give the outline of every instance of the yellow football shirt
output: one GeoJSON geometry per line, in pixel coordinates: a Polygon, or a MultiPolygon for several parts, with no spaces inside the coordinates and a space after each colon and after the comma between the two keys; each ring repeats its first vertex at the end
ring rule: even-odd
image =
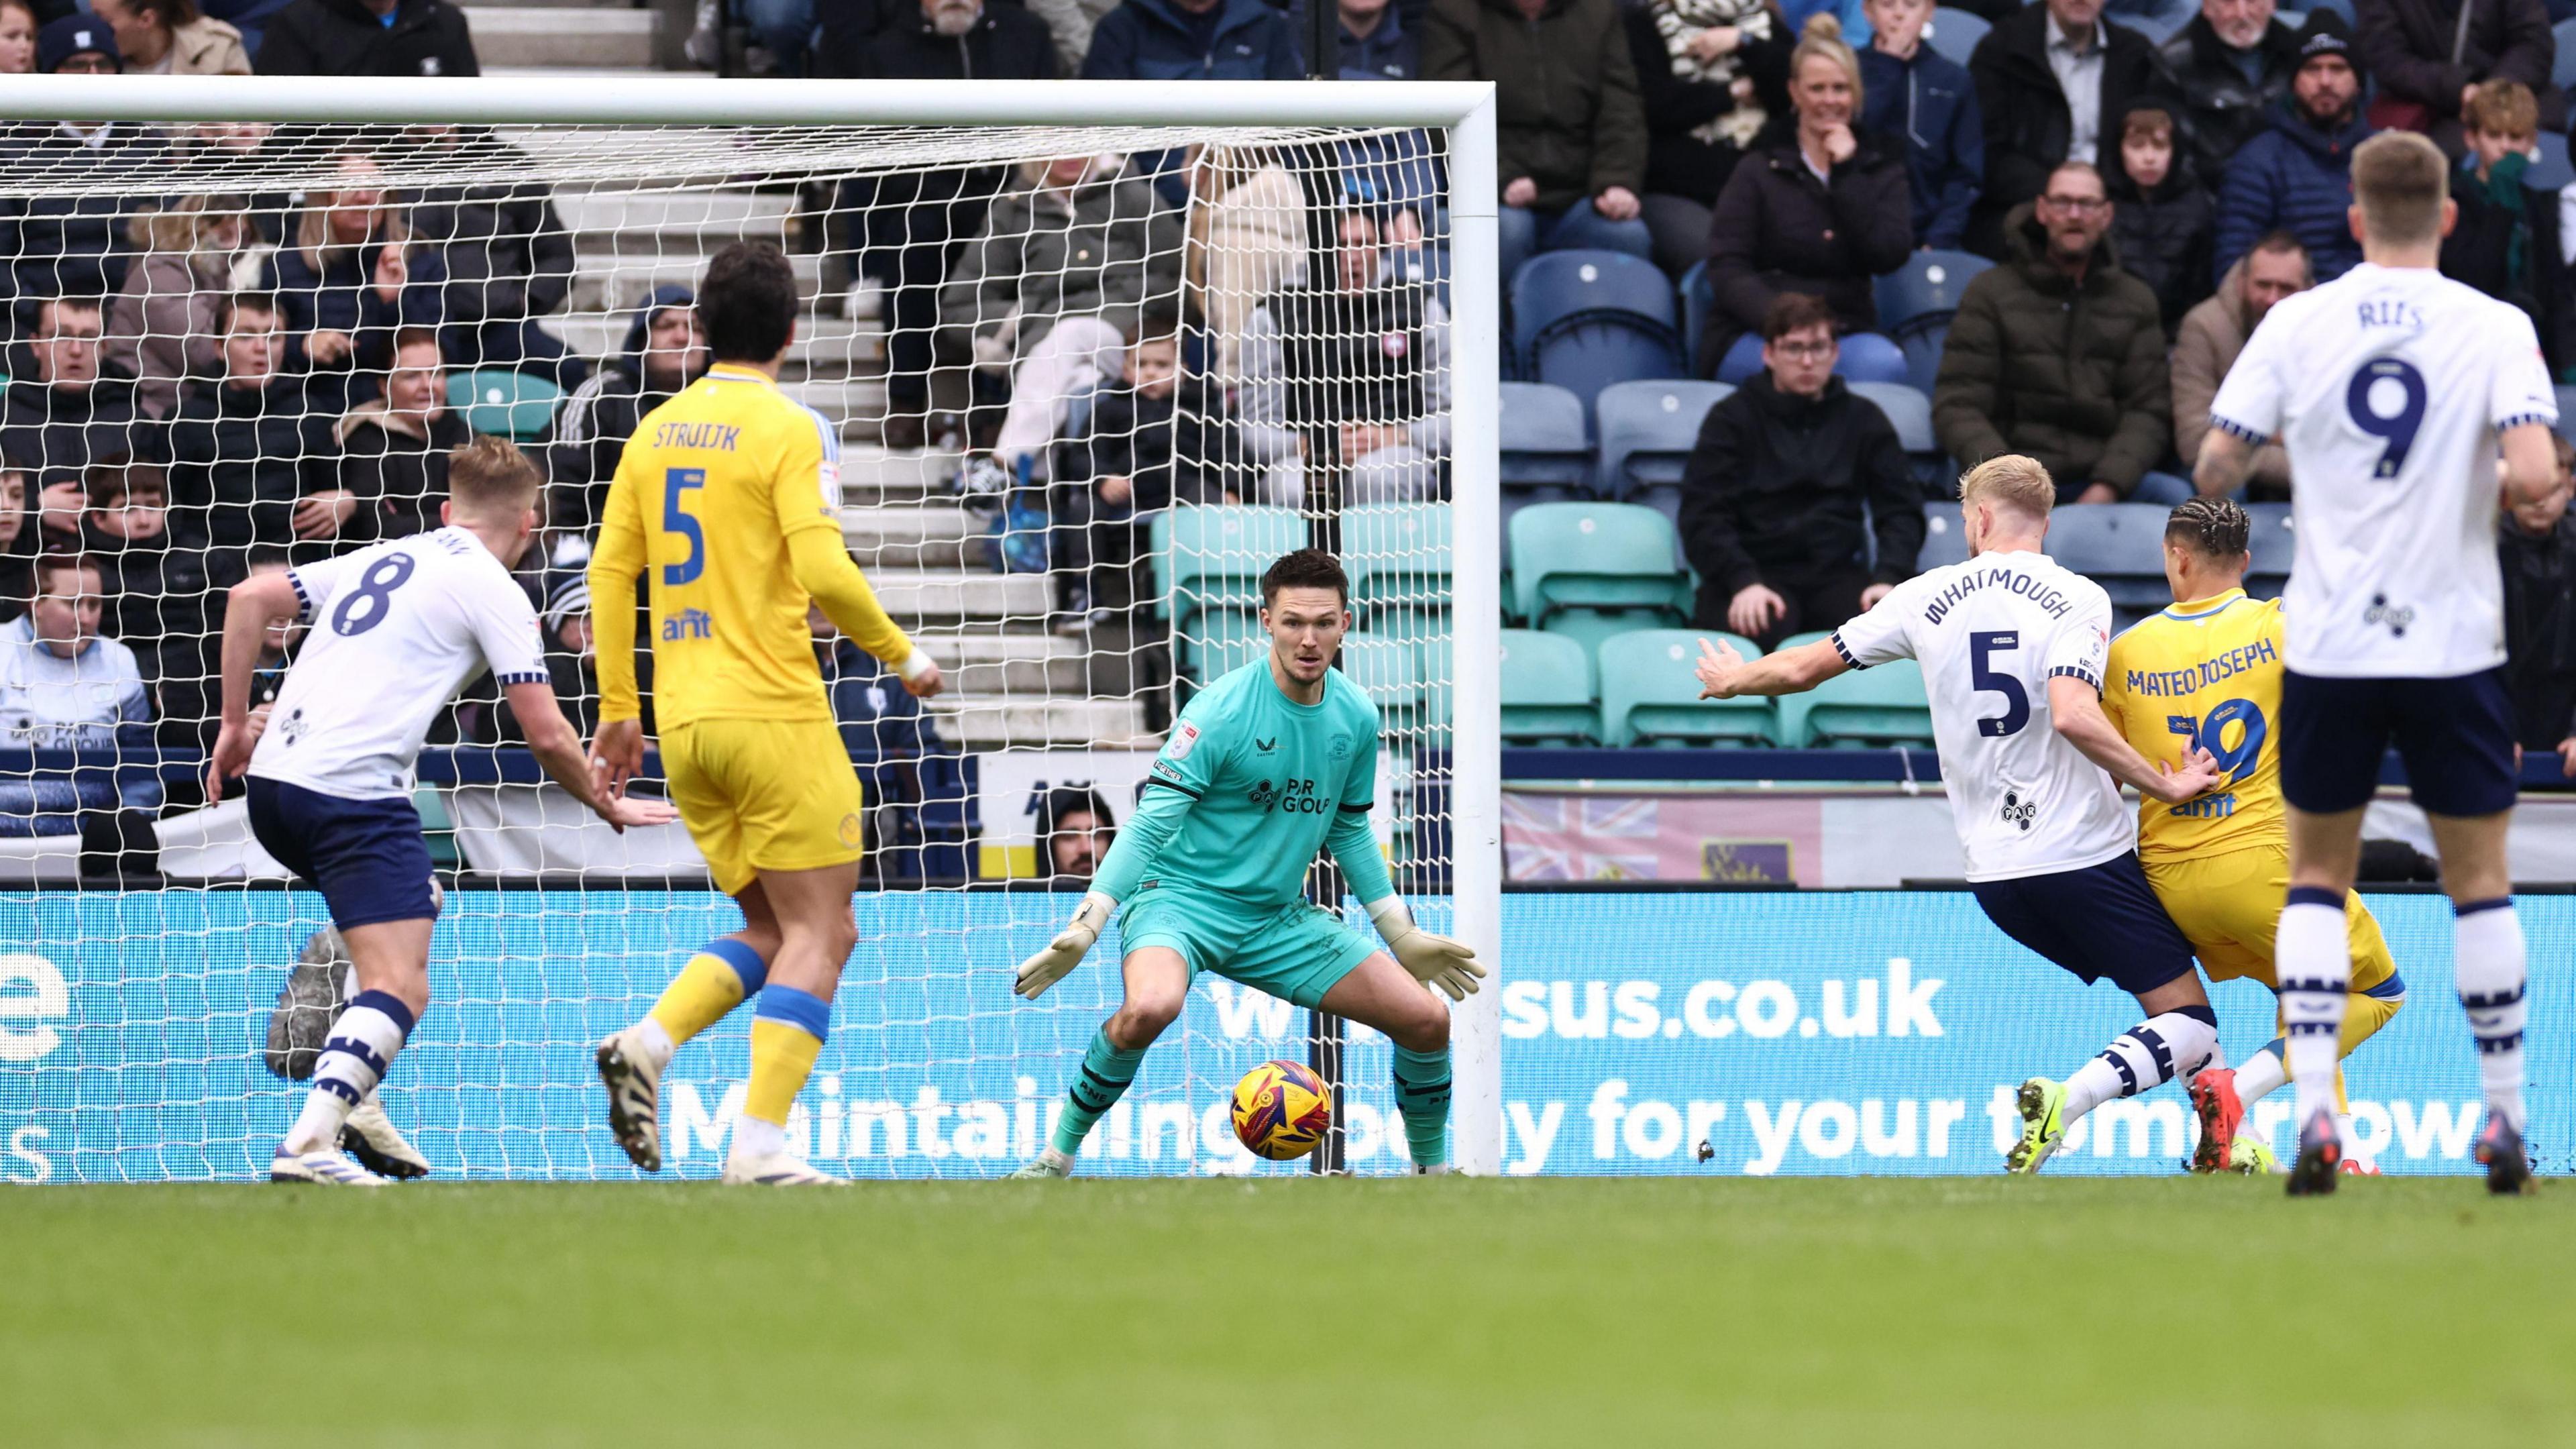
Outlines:
{"type": "Polygon", "coordinates": [[[2279,602],[2250,599],[2238,588],[2208,599],[2176,604],[2125,631],[2111,642],[2103,700],[2106,711],[2134,748],[2151,760],[2176,762],[2193,743],[2213,753],[2224,774],[2219,786],[2195,800],[2171,806],[2148,799],[2141,802],[2140,851],[2145,860],[2189,858],[2287,840],[2272,727],[2279,714],[2283,674],[2283,618],[2279,602]]]}
{"type": "MultiPolygon", "coordinates": [[[[643,418],[623,452],[608,498],[590,571],[630,579],[641,571],[648,579],[658,725],[665,731],[702,719],[832,720],[806,616],[812,598],[791,571],[789,538],[806,530],[839,530],[838,435],[820,415],[785,396],[770,379],[750,369],[720,365],[643,418]]],[[[868,594],[853,639],[878,657],[902,660],[911,643],[868,594]]],[[[602,648],[603,717],[632,719],[637,711],[632,669],[602,648]]]]}

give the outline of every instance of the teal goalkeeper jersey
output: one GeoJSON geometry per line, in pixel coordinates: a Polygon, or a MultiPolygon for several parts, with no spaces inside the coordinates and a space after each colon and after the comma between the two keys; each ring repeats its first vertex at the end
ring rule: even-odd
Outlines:
{"type": "Polygon", "coordinates": [[[1363,691],[1338,669],[1327,671],[1324,699],[1311,707],[1291,701],[1273,680],[1267,653],[1220,678],[1187,705],[1145,779],[1145,794],[1174,791],[1193,801],[1177,831],[1146,869],[1142,883],[1217,894],[1254,911],[1273,911],[1301,899],[1304,876],[1338,820],[1363,825],[1374,800],[1379,731],[1379,713],[1363,691]]]}

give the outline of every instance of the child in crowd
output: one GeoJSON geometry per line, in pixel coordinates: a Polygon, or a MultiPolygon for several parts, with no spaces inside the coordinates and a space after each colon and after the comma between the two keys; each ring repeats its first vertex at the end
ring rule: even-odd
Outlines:
{"type": "Polygon", "coordinates": [[[2112,238],[2119,266],[2147,283],[2158,297],[2163,324],[2170,339],[2186,311],[2208,296],[2215,217],[2211,198],[2178,148],[2174,115],[2159,102],[2134,103],[2121,118],[2118,166],[2108,169],[2104,185],[2114,204],[2112,238]]]}
{"type": "Polygon", "coordinates": [[[209,587],[201,553],[175,545],[168,524],[168,489],[162,469],[117,456],[89,466],[84,477],[88,505],[81,524],[81,552],[98,566],[106,593],[102,631],[132,649],[147,680],[157,685],[175,675],[193,675],[202,661],[209,587]]]}
{"type": "Polygon", "coordinates": [[[2459,211],[2457,224],[2442,245],[2441,272],[2529,313],[2552,371],[2563,381],[2576,380],[2576,310],[2562,259],[2558,197],[2526,183],[2523,177],[2537,154],[2539,111],[2534,92],[2517,82],[2492,80],[2474,87],[2465,110],[2468,156],[2450,188],[2459,211]]]}
{"type": "Polygon", "coordinates": [[[2527,753],[2559,752],[2568,773],[2576,776],[2576,520],[2568,517],[2576,444],[2555,438],[2559,485],[2543,500],[2510,508],[2500,527],[2499,559],[2504,587],[2508,681],[2515,708],[2517,744],[2527,753]]]}

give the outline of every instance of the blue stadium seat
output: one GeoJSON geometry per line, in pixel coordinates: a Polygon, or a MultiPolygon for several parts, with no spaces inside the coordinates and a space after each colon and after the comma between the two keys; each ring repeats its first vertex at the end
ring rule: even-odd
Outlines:
{"type": "Polygon", "coordinates": [[[1679,326],[1672,286],[1652,262],[1622,253],[1579,249],[1540,254],[1524,263],[1512,281],[1513,343],[1524,377],[1567,387],[1588,405],[1601,388],[1617,381],[1682,375],[1679,326]]]}
{"type": "Polygon", "coordinates": [[[1601,460],[1597,491],[1606,497],[1653,507],[1670,519],[1678,520],[1679,490],[1686,463],[1709,409],[1736,390],[1730,384],[1689,380],[1627,382],[1604,389],[1595,405],[1601,460]]]}
{"type": "Polygon", "coordinates": [[[2553,28],[2556,45],[2551,84],[2562,89],[2576,85],[2576,17],[2558,22],[2553,28]]]}
{"type": "Polygon", "coordinates": [[[2557,431],[2563,436],[2576,440],[2576,387],[2560,385],[2554,389],[2559,419],[2557,431]]]}
{"type": "Polygon", "coordinates": [[[1849,382],[1873,382],[1902,383],[1909,377],[1908,360],[1900,344],[1879,333],[1856,332],[1842,336],[1835,371],[1849,382]]]}
{"type": "Polygon", "coordinates": [[[1594,472],[1593,450],[1583,400],[1565,388],[1550,383],[1500,383],[1499,438],[1501,487],[1541,498],[1559,499],[1583,495],[1589,490],[1594,472]]]}
{"type": "Polygon", "coordinates": [[[1908,744],[1931,745],[1935,741],[1920,665],[1912,659],[1900,659],[1833,677],[1807,693],[1781,697],[1779,738],[1792,748],[1836,747],[1853,748],[1908,744]]]}
{"type": "Polygon", "coordinates": [[[2576,183],[2576,166],[2571,166],[2567,136],[2543,129],[2537,137],[2538,158],[2524,173],[2524,182],[2526,186],[2554,193],[2571,183],[2576,183]]]}
{"type": "Polygon", "coordinates": [[[1876,404],[1894,427],[1902,448],[1910,455],[1940,452],[1933,430],[1930,399],[1926,394],[1901,381],[1849,381],[1848,385],[1851,392],[1876,404]]]}
{"type": "Polygon", "coordinates": [[[1686,574],[1680,567],[1678,537],[1670,521],[1653,509],[1612,502],[1532,504],[1512,519],[1513,584],[1519,618],[1542,623],[1551,612],[1570,607],[1616,610],[1672,610],[1686,574]]]}
{"type": "Polygon", "coordinates": [[[1599,646],[1598,669],[1601,682],[1603,744],[1615,747],[1649,744],[1711,744],[1770,745],[1778,740],[1778,714],[1769,698],[1750,697],[1721,701],[1701,701],[1694,671],[1700,637],[1728,643],[1747,659],[1759,657],[1762,651],[1751,641],[1731,634],[1650,628],[1605,638],[1599,646]]]}
{"type": "Polygon", "coordinates": [[[1158,567],[1157,614],[1185,621],[1202,608],[1258,606],[1258,576],[1280,555],[1307,545],[1306,523],[1295,511],[1283,508],[1229,505],[1177,507],[1158,515],[1149,526],[1158,567]]]}
{"type": "MultiPolygon", "coordinates": [[[[1910,255],[1901,267],[1876,279],[1875,296],[1881,330],[1900,340],[1909,328],[1926,318],[1945,320],[1955,313],[1967,284],[1977,275],[1990,268],[1993,263],[1970,253],[1947,250],[1919,250],[1910,255]]],[[[1949,12],[1936,12],[1936,19],[1949,12]]]]}
{"type": "Polygon", "coordinates": [[[1960,507],[1956,502],[1938,501],[1925,503],[1926,537],[1918,556],[1917,571],[1966,561],[1969,554],[1960,507]]]}
{"type": "Polygon", "coordinates": [[[1506,743],[1591,743],[1599,738],[1600,731],[1591,654],[1577,640],[1543,632],[1507,629],[1500,636],[1501,735],[1506,743]]]}
{"type": "Polygon", "coordinates": [[[2129,610],[2158,610],[2173,601],[2162,570],[2162,539],[2170,508],[2153,504],[2098,504],[2065,506],[2052,512],[2046,548],[2057,563],[2102,585],[2115,606],[2129,610]]]}
{"type": "Polygon", "coordinates": [[[1967,64],[1977,44],[1991,29],[1990,23],[1976,13],[1947,7],[1936,7],[1923,33],[1923,40],[1938,54],[1962,66],[1967,64]]]}
{"type": "Polygon", "coordinates": [[[1694,263],[1682,276],[1677,287],[1683,321],[1683,357],[1688,371],[1695,373],[1700,364],[1701,350],[1709,320],[1715,309],[1714,291],[1707,278],[1707,262],[1694,263]]]}
{"type": "Polygon", "coordinates": [[[2252,526],[2248,535],[2251,558],[2246,584],[2249,594],[2258,597],[2277,597],[2286,583],[2295,559],[2295,539],[2291,523],[2291,504],[2247,504],[2252,526]]]}

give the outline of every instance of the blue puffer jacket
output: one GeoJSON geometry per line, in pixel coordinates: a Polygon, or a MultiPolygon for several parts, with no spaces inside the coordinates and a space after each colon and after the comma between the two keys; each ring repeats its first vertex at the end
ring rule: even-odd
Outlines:
{"type": "Polygon", "coordinates": [[[1974,84],[1966,68],[1920,43],[1910,61],[1864,46],[1857,51],[1865,96],[1862,127],[1903,145],[1912,202],[1913,232],[1919,246],[1958,248],[1984,178],[1984,130],[1974,84]]]}
{"type": "Polygon", "coordinates": [[[2351,202],[2350,164],[2353,149],[2375,132],[2358,112],[2337,131],[2320,131],[2292,109],[2294,102],[2286,99],[2275,106],[2265,129],[2246,142],[2228,166],[2217,208],[2212,279],[2215,284],[2262,237],[2275,230],[2287,230],[2307,248],[2317,283],[2329,282],[2362,261],[2359,244],[2351,235],[2346,215],[2351,202]]]}
{"type": "Polygon", "coordinates": [[[1215,20],[1212,38],[1203,47],[1193,34],[1192,16],[1167,0],[1127,0],[1099,20],[1081,71],[1084,79],[1184,80],[1295,80],[1304,75],[1300,48],[1287,16],[1260,0],[1225,0],[1215,20]]]}

